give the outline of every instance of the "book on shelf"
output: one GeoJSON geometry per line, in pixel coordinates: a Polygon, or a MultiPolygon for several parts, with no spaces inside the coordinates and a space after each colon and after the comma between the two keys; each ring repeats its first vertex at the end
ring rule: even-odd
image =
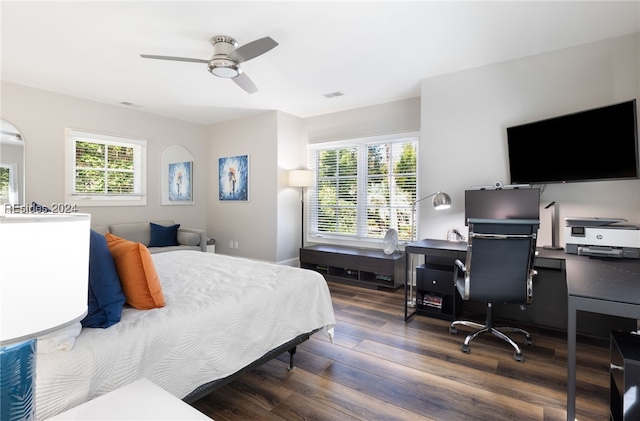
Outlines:
{"type": "Polygon", "coordinates": [[[436,295],[428,294],[424,294],[423,297],[423,305],[426,306],[436,308],[442,308],[443,297],[436,295]]]}

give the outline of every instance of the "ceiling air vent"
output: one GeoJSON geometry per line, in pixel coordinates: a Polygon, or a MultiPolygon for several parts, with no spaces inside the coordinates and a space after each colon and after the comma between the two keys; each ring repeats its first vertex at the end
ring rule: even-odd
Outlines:
{"type": "Polygon", "coordinates": [[[344,95],[344,94],[338,91],[334,92],[325,94],[323,95],[327,98],[331,98],[338,97],[344,95]]]}

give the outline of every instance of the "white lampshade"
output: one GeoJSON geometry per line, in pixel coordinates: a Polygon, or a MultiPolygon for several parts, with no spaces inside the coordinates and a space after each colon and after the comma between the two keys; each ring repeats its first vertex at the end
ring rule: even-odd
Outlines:
{"type": "Polygon", "coordinates": [[[314,185],[315,181],[315,176],[314,171],[308,170],[290,170],[289,173],[289,186],[294,187],[310,187],[314,185]]]}
{"type": "Polygon", "coordinates": [[[0,345],[6,345],[36,337],[81,320],[87,314],[89,249],[90,233],[90,214],[6,214],[0,216],[0,345]]]}

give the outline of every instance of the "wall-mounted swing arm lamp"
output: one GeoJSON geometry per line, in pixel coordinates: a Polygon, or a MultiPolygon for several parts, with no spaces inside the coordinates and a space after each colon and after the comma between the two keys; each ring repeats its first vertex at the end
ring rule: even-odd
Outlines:
{"type": "MultiPolygon", "coordinates": [[[[415,216],[417,203],[432,197],[432,205],[437,210],[442,210],[450,208],[451,204],[451,197],[446,193],[439,191],[412,202],[411,225],[411,242],[415,241],[415,216]]],[[[413,287],[413,278],[409,284],[408,296],[405,288],[405,299],[407,299],[407,307],[415,307],[416,303],[416,299],[414,298],[413,287]]]]}
{"type": "Polygon", "coordinates": [[[293,170],[289,171],[289,186],[294,187],[301,187],[301,194],[300,198],[301,202],[301,247],[304,247],[304,188],[314,186],[315,182],[315,173],[311,170],[300,169],[298,170],[293,170]]]}

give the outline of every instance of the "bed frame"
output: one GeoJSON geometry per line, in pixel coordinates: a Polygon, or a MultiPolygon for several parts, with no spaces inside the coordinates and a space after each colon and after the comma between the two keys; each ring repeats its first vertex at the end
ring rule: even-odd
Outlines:
{"type": "Polygon", "coordinates": [[[294,356],[298,345],[309,339],[309,337],[321,329],[317,329],[310,332],[302,334],[265,354],[260,358],[246,366],[240,370],[224,378],[215,380],[198,387],[181,400],[187,403],[193,403],[221,387],[235,380],[247,372],[252,370],[277,357],[285,352],[289,352],[289,370],[294,370],[294,356]]]}

